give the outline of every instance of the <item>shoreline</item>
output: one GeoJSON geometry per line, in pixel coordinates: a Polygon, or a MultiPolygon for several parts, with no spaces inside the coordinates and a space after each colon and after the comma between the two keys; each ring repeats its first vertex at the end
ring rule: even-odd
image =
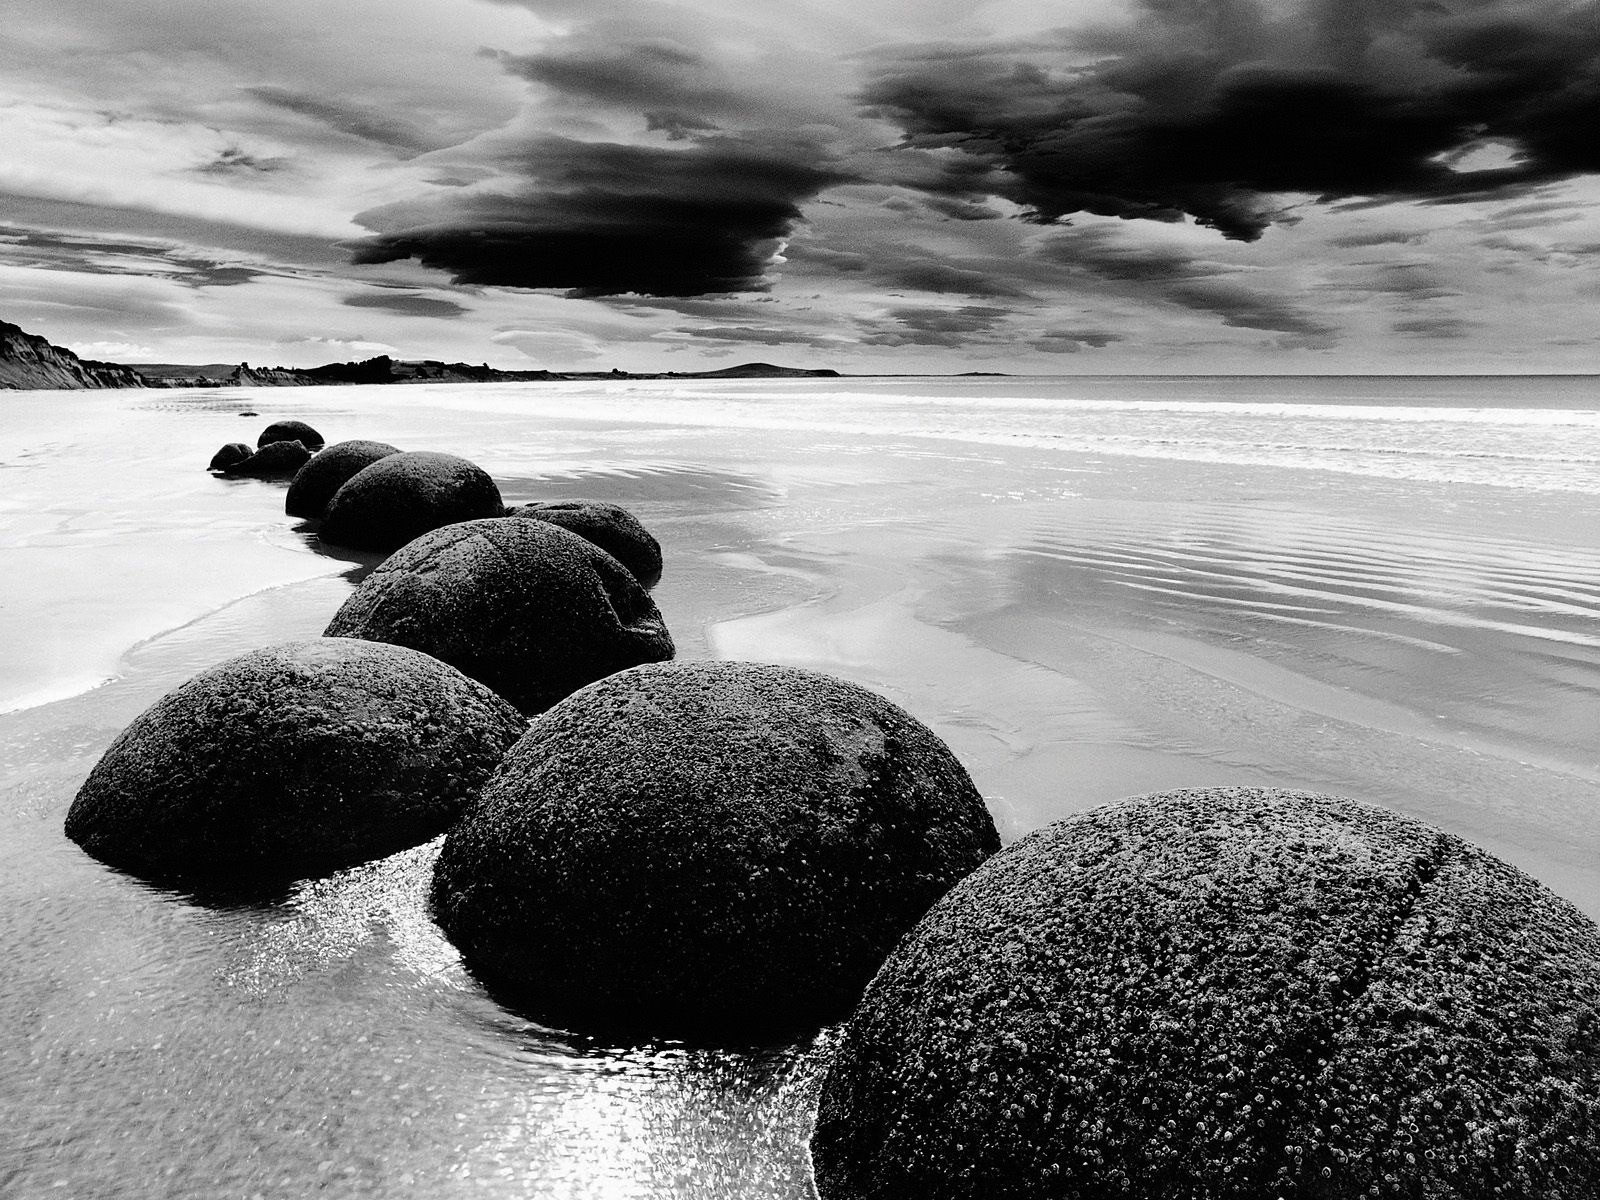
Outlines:
{"type": "MultiPolygon", "coordinates": [[[[272,483],[214,480],[202,468],[217,444],[292,415],[327,435],[456,452],[485,464],[507,502],[604,497],[629,508],[661,542],[666,570],[654,594],[683,659],[739,657],[790,663],[850,679],[890,698],[946,739],[986,799],[1006,840],[1106,801],[1182,787],[1259,784],[1347,795],[1427,820],[1509,859],[1591,915],[1600,915],[1600,831],[1591,735],[1600,706],[1600,535],[1588,517],[1586,425],[1544,475],[1516,474],[1503,486],[1431,479],[1432,459],[1403,460],[1408,478],[1350,474],[1349,426],[1334,422],[1310,469],[1280,461],[1283,425],[1213,406],[1196,429],[1112,398],[1096,435],[1166,459],[1074,448],[1088,418],[1013,379],[969,386],[794,384],[678,389],[673,385],[274,392],[25,394],[15,410],[20,450],[6,453],[11,566],[34,554],[33,586],[2,611],[15,643],[53,629],[133,627],[175,602],[199,608],[119,644],[115,679],[65,699],[0,715],[0,937],[16,982],[0,999],[0,1064],[15,1083],[6,1114],[26,1154],[18,1187],[99,1190],[303,1194],[325,1184],[316,1164],[336,1161],[393,1200],[542,1193],[802,1200],[811,1187],[805,1140],[830,1033],[776,1047],[606,1046],[546,1030],[497,1005],[468,975],[425,907],[434,843],[296,886],[274,903],[214,907],[104,869],[61,835],[65,808],[102,751],[139,712],[198,671],[250,648],[320,634],[366,564],[318,553],[272,483]],[[1190,437],[1250,439],[1261,462],[1181,461],[1190,437]],[[1038,444],[995,444],[1021,428],[1038,444]]],[[[1544,410],[1520,425],[1509,407],[1481,426],[1405,420],[1378,427],[1383,440],[1480,465],[1479,450],[1545,436],[1544,410]]],[[[57,665],[63,679],[84,645],[65,640],[57,665]]]]}

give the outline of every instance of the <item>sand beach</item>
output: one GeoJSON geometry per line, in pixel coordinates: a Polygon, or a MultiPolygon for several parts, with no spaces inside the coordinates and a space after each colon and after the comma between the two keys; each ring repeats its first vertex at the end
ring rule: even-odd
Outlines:
{"type": "Polygon", "coordinates": [[[891,378],[791,381],[658,381],[7,394],[0,532],[0,1029],[0,1112],[12,1149],[0,1171],[4,1196],[344,1196],[805,1197],[811,1188],[805,1138],[833,1032],[778,1046],[601,1045],[541,1028],[487,999],[426,914],[426,880],[436,843],[298,886],[278,902],[220,907],[140,883],[93,862],[60,833],[75,789],[118,730],[157,698],[204,667],[250,648],[316,635],[377,557],[327,549],[283,508],[283,484],[208,476],[210,454],[280,418],[307,420],[334,441],[358,437],[468,456],[495,476],[507,504],[588,496],[628,506],[661,541],[666,567],[654,595],[684,659],[752,659],[836,674],[888,697],[940,733],[967,767],[1007,840],[1112,799],[1172,788],[1229,784],[1313,790],[1377,802],[1481,844],[1600,918],[1600,388],[1590,377],[891,378]]]}

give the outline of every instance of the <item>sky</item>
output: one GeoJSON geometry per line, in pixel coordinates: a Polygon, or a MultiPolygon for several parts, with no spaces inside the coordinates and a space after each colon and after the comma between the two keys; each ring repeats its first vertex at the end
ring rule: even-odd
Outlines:
{"type": "Polygon", "coordinates": [[[95,359],[302,366],[387,355],[553,370],[698,371],[754,360],[855,372],[1183,373],[1600,372],[1600,0],[682,0],[7,0],[0,36],[0,317],[95,359]]]}

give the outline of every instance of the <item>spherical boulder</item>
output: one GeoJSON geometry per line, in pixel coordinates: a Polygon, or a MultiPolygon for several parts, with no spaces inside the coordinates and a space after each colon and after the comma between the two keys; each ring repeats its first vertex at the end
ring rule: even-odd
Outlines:
{"type": "Polygon", "coordinates": [[[392,550],[432,530],[461,521],[504,516],[504,506],[494,480],[476,464],[454,455],[428,451],[411,451],[384,456],[352,475],[334,494],[327,505],[319,537],[328,543],[370,550],[392,550]]]}
{"type": "Polygon", "coordinates": [[[292,478],[311,458],[311,452],[299,441],[277,441],[260,448],[249,457],[226,468],[224,473],[229,475],[259,478],[292,478]]]}
{"type": "Polygon", "coordinates": [[[175,689],[133,721],[110,746],[79,790],[66,819],[66,836],[109,865],[155,881],[238,884],[305,877],[385,855],[433,837],[451,823],[526,726],[514,708],[452,668],[412,649],[350,639],[316,639],[255,650],[210,668],[175,689]]]}
{"type": "Polygon", "coordinates": [[[226,471],[250,458],[255,453],[247,443],[235,442],[223,445],[211,459],[206,469],[210,471],[226,471]]]}
{"type": "Polygon", "coordinates": [[[328,446],[304,465],[296,475],[289,488],[285,500],[285,514],[310,519],[318,519],[323,516],[329,502],[342,485],[364,468],[381,459],[400,452],[397,448],[382,442],[363,440],[351,440],[328,446]]]}
{"type": "Polygon", "coordinates": [[[544,520],[582,536],[609,553],[631,571],[645,589],[652,588],[660,581],[663,567],[660,545],[633,513],[618,505],[595,500],[563,500],[529,503],[509,511],[507,517],[544,520]]]}
{"type": "Polygon", "coordinates": [[[823,1084],[812,1152],[821,1197],[1120,1197],[1128,1200],[1492,1196],[1523,1200],[1600,1195],[1600,928],[1539,884],[1478,848],[1413,820],[1355,801],[1297,792],[1222,789],[1154,794],[1087,812],[1034,833],[997,855],[936,904],[885,963],[851,1019],[823,1084]]]}
{"type": "Polygon", "coordinates": [[[449,834],[434,869],[434,917],[479,979],[543,1020],[574,1028],[614,1025],[679,1035],[766,1036],[842,1017],[895,942],[942,893],[999,847],[995,826],[965,770],[935,734],[895,705],[853,684],[805,670],[740,661],[642,665],[581,690],[539,718],[509,754],[472,813],[449,834]]]}
{"type": "Polygon", "coordinates": [[[325,443],[323,436],[308,424],[297,420],[286,420],[272,423],[260,434],[257,444],[258,448],[280,441],[299,441],[312,453],[322,449],[325,443]]]}
{"type": "Polygon", "coordinates": [[[675,648],[655,603],[620,563],[579,536],[543,522],[487,519],[453,524],[419,537],[385,560],[347,599],[325,630],[326,636],[357,637],[409,646],[448,662],[529,713],[539,712],[588,683],[632,666],[671,658],[675,648]]]}

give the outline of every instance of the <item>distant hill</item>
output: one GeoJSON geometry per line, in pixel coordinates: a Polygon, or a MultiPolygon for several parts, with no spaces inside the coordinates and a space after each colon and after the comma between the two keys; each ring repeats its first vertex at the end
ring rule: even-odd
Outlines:
{"type": "Polygon", "coordinates": [[[41,336],[30,334],[12,324],[0,321],[0,389],[22,390],[67,388],[84,389],[143,387],[146,382],[137,371],[115,364],[82,359],[71,350],[56,346],[41,336]]]}
{"type": "Polygon", "coordinates": [[[839,377],[840,373],[832,369],[807,369],[783,367],[761,362],[756,362],[710,371],[685,373],[677,377],[703,378],[707,379],[722,378],[774,378],[797,377],[839,377]]]}
{"type": "Polygon", "coordinates": [[[406,361],[383,356],[357,362],[332,363],[310,368],[252,367],[248,364],[142,364],[136,367],[80,359],[74,352],[0,321],[0,388],[21,389],[140,387],[211,387],[550,381],[561,380],[690,378],[703,379],[838,377],[836,370],[791,368],[756,362],[705,372],[630,373],[621,371],[556,373],[544,370],[508,371],[482,364],[448,363],[435,360],[406,361]]]}

